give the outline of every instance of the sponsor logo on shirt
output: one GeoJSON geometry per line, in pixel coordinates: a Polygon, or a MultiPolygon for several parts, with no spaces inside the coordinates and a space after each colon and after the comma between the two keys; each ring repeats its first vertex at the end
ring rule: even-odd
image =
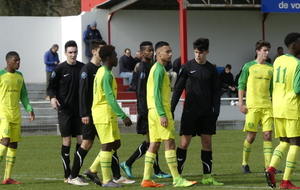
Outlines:
{"type": "Polygon", "coordinates": [[[195,73],[197,71],[195,70],[191,71],[189,72],[191,73],[195,73]]]}
{"type": "Polygon", "coordinates": [[[54,78],[56,75],[57,74],[53,71],[51,75],[51,78],[54,78]]]}
{"type": "Polygon", "coordinates": [[[146,75],[143,71],[140,75],[140,78],[143,79],[147,76],[146,75]]]}
{"type": "Polygon", "coordinates": [[[66,74],[62,75],[65,77],[66,77],[70,74],[68,73],[66,74]]]}
{"type": "Polygon", "coordinates": [[[87,77],[87,73],[86,72],[82,72],[81,77],[83,79],[85,79],[87,77]]]}

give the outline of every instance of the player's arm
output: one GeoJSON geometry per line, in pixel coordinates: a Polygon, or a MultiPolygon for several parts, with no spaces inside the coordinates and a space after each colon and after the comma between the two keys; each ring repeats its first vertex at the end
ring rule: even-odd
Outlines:
{"type": "Polygon", "coordinates": [[[111,107],[115,114],[122,119],[126,126],[130,126],[131,125],[131,121],[128,117],[123,111],[118,104],[115,96],[113,92],[112,85],[111,86],[113,78],[112,75],[105,73],[102,80],[102,84],[101,84],[104,91],[105,96],[108,103],[111,107]]]}
{"type": "Polygon", "coordinates": [[[171,101],[171,111],[173,114],[175,110],[179,100],[181,96],[184,89],[185,89],[187,78],[188,80],[188,71],[185,65],[184,64],[181,68],[180,72],[179,70],[179,75],[177,80],[175,84],[173,89],[173,93],[171,101]]]}
{"type": "Polygon", "coordinates": [[[220,81],[217,70],[216,68],[213,68],[212,81],[212,89],[211,87],[212,93],[211,92],[212,96],[213,113],[216,120],[217,120],[218,117],[220,112],[220,103],[221,105],[220,98],[221,94],[220,81]]]}
{"type": "Polygon", "coordinates": [[[239,103],[239,107],[241,112],[245,114],[249,111],[248,110],[244,104],[243,102],[244,102],[243,100],[244,94],[246,87],[249,74],[249,68],[247,64],[243,67],[242,72],[239,78],[238,86],[239,92],[238,90],[239,103]]]}
{"type": "Polygon", "coordinates": [[[50,103],[53,109],[58,110],[58,106],[60,106],[60,104],[58,100],[57,100],[55,96],[56,96],[56,90],[58,89],[59,85],[60,75],[58,67],[57,66],[53,72],[52,71],[50,82],[47,90],[48,92],[49,97],[50,95],[50,103]]]}
{"type": "Polygon", "coordinates": [[[20,99],[23,105],[25,110],[27,111],[25,112],[29,112],[30,116],[29,120],[30,122],[34,120],[35,118],[34,111],[32,107],[29,102],[28,94],[24,81],[23,82],[21,92],[21,94],[20,99]]]}
{"type": "Polygon", "coordinates": [[[82,122],[83,123],[86,125],[89,124],[90,120],[89,115],[91,115],[91,111],[88,107],[88,101],[89,97],[88,96],[88,92],[89,88],[88,81],[89,74],[86,68],[82,68],[80,72],[79,89],[79,111],[82,122]]]}
{"type": "Polygon", "coordinates": [[[163,127],[167,127],[168,125],[168,119],[167,119],[165,110],[163,106],[162,95],[162,86],[164,78],[165,72],[165,71],[164,67],[156,67],[154,73],[153,72],[154,76],[154,100],[157,112],[160,117],[161,124],[163,127]]]}
{"type": "Polygon", "coordinates": [[[293,82],[294,88],[294,93],[298,95],[300,95],[300,63],[298,60],[298,67],[297,65],[294,77],[294,84],[293,82]]]}
{"type": "Polygon", "coordinates": [[[146,114],[148,109],[147,105],[146,92],[147,84],[147,80],[148,76],[146,76],[146,72],[144,67],[142,68],[139,67],[136,72],[136,93],[138,101],[139,101],[138,108],[139,113],[143,115],[148,115],[146,114]]]}

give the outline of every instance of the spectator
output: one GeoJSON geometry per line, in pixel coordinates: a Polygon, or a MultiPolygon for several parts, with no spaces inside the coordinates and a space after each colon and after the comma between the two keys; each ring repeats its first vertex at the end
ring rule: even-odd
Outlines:
{"type": "MultiPolygon", "coordinates": [[[[59,46],[56,44],[55,44],[50,48],[51,49],[47,51],[44,56],[44,62],[46,66],[46,91],[47,89],[50,81],[51,75],[57,65],[60,63],[58,54],[57,53],[59,46]]],[[[50,100],[50,98],[47,92],[46,100],[50,100]]]]}
{"type": "Polygon", "coordinates": [[[167,65],[165,67],[166,70],[169,78],[170,79],[171,89],[172,91],[173,89],[173,88],[177,79],[177,73],[173,71],[173,69],[172,62],[170,61],[168,61],[167,65]]]}
{"type": "Polygon", "coordinates": [[[140,62],[142,58],[141,53],[142,52],[138,51],[137,50],[136,55],[134,59],[136,63],[136,64],[140,62]]]}
{"type": "Polygon", "coordinates": [[[102,37],[99,31],[96,27],[97,27],[97,25],[96,21],[92,21],[90,25],[88,25],[86,30],[85,30],[83,35],[83,39],[85,43],[85,54],[88,58],[88,60],[89,62],[92,58],[92,54],[89,47],[89,44],[91,40],[102,40],[102,37]]]}
{"type": "Polygon", "coordinates": [[[232,98],[232,92],[237,92],[236,86],[235,88],[234,85],[234,78],[232,73],[230,72],[232,67],[231,66],[230,64],[227,64],[225,68],[220,74],[219,76],[221,84],[222,91],[222,95],[225,92],[227,92],[228,97],[232,98]]]}
{"type": "Polygon", "coordinates": [[[124,55],[121,57],[120,57],[119,61],[120,77],[124,78],[128,78],[129,80],[129,84],[131,87],[132,83],[133,73],[136,63],[134,59],[132,58],[131,54],[131,50],[128,48],[127,47],[124,51],[124,55]]]}
{"type": "Polygon", "coordinates": [[[282,47],[278,47],[277,49],[277,53],[274,57],[273,59],[273,63],[274,63],[276,58],[282,55],[284,55],[283,48],[282,47]]]}

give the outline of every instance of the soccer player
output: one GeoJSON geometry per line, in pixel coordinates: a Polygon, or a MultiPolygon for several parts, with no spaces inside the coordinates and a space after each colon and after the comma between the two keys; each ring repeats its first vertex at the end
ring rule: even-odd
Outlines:
{"type": "Polygon", "coordinates": [[[98,70],[94,80],[94,92],[92,108],[92,115],[94,123],[102,145],[102,151],[98,154],[100,154],[100,160],[102,173],[103,177],[102,187],[121,187],[122,185],[117,183],[111,179],[110,174],[111,163],[114,152],[119,148],[121,144],[117,118],[121,117],[126,127],[127,126],[131,126],[132,122],[119,106],[116,100],[117,90],[117,84],[115,79],[111,71],[113,67],[117,66],[118,62],[117,55],[115,51],[115,47],[111,45],[106,45],[101,47],[99,53],[103,64],[98,70]]]}
{"type": "MultiPolygon", "coordinates": [[[[137,149],[127,161],[120,164],[121,167],[130,178],[134,178],[133,173],[132,175],[131,167],[134,162],[145,154],[150,144],[149,140],[148,117],[148,111],[146,95],[146,91],[147,81],[151,67],[152,67],[152,62],[154,51],[152,43],[148,41],[145,41],[140,44],[140,50],[142,57],[142,59],[136,72],[137,78],[132,80],[136,80],[136,84],[137,106],[138,118],[136,128],[137,126],[137,134],[141,134],[146,136],[146,140],[139,145],[137,149]]],[[[168,178],[172,177],[172,176],[161,171],[158,162],[158,155],[156,155],[156,159],[153,166],[154,172],[155,173],[154,178],[168,178]]]]}
{"type": "Polygon", "coordinates": [[[201,157],[203,168],[203,174],[202,184],[209,185],[223,185],[223,183],[219,183],[211,176],[212,168],[212,135],[216,133],[216,123],[220,109],[220,92],[219,77],[216,68],[210,62],[206,60],[206,57],[209,52],[209,39],[205,38],[198,38],[193,44],[194,54],[195,58],[183,64],[173,92],[171,107],[172,114],[174,112],[177,104],[184,89],[186,90],[186,97],[182,114],[181,121],[180,135],[181,137],[179,145],[176,151],[178,163],[178,171],[181,175],[187,154],[187,149],[192,138],[197,135],[201,138],[202,146],[201,157]]]}
{"type": "Polygon", "coordinates": [[[272,150],[272,135],[273,115],[271,99],[272,87],[273,67],[271,63],[266,62],[271,47],[270,43],[266,41],[260,40],[255,45],[256,59],[244,65],[238,82],[239,106],[240,111],[245,114],[246,118],[245,119],[244,132],[247,132],[247,135],[243,145],[243,150],[242,173],[251,173],[250,166],[249,168],[248,162],[251,151],[252,144],[255,140],[258,129],[258,124],[259,124],[263,133],[263,149],[265,164],[265,168],[268,168],[269,166],[273,151],[272,150]],[[244,105],[243,100],[244,95],[246,88],[246,105],[244,105]]]}
{"type": "Polygon", "coordinates": [[[21,139],[21,113],[19,103],[20,99],[25,109],[30,115],[29,122],[33,121],[35,117],[33,109],[29,102],[27,91],[22,73],[18,71],[20,64],[20,58],[18,53],[14,51],[6,53],[6,59],[7,65],[5,69],[0,70],[0,92],[1,90],[0,99],[0,136],[1,140],[0,147],[0,163],[4,157],[6,152],[6,163],[5,174],[3,179],[2,184],[22,184],[22,182],[19,182],[12,179],[11,178],[12,169],[15,163],[18,143],[21,139]]]}
{"type": "Polygon", "coordinates": [[[165,185],[156,183],[151,180],[151,172],[153,165],[155,161],[156,155],[159,149],[161,142],[164,141],[165,149],[165,157],[173,178],[173,187],[186,187],[194,185],[196,182],[187,181],[181,177],[177,170],[177,165],[176,156],[174,148],[175,147],[174,132],[174,121],[170,109],[170,98],[171,90],[170,81],[165,69],[164,68],[168,61],[170,61],[172,56],[172,50],[167,42],[160,41],[155,45],[155,49],[157,58],[157,62],[153,65],[150,71],[147,83],[147,94],[148,116],[149,127],[150,145],[146,153],[145,158],[145,163],[143,180],[141,184],[142,187],[160,187],[165,185]]]}
{"type": "Polygon", "coordinates": [[[62,140],[61,155],[64,171],[64,181],[66,184],[71,173],[70,164],[70,157],[71,137],[77,137],[77,143],[75,153],[82,143],[82,126],[81,119],[79,115],[79,102],[78,104],[79,96],[79,73],[84,64],[76,60],[78,52],[77,45],[75,41],[72,40],[65,43],[65,53],[67,60],[56,67],[51,76],[51,80],[48,89],[48,93],[50,97],[50,102],[53,109],[57,110],[58,115],[59,129],[61,134],[62,140]]]}
{"type": "Polygon", "coordinates": [[[300,103],[300,62],[297,58],[300,53],[300,33],[290,33],[285,37],[284,42],[288,49],[288,53],[277,58],[274,63],[273,84],[273,93],[272,97],[273,107],[273,112],[275,131],[275,137],[280,139],[279,145],[275,148],[274,153],[271,159],[270,166],[266,171],[265,174],[268,185],[275,189],[276,185],[275,174],[275,169],[287,150],[288,150],[286,158],[286,165],[282,181],[280,185],[280,189],[300,189],[300,188],[293,185],[290,181],[292,174],[296,167],[298,159],[300,140],[300,122],[299,118],[300,110],[299,111],[300,103]]]}

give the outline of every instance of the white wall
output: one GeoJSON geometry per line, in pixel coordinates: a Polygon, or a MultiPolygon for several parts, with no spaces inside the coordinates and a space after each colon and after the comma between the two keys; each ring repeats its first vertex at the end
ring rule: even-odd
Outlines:
{"type": "MultiPolygon", "coordinates": [[[[85,50],[85,46],[82,38],[83,32],[91,21],[96,20],[103,39],[107,41],[108,34],[107,29],[107,21],[108,19],[107,10],[96,10],[93,12],[85,12],[78,16],[62,17],[0,17],[0,24],[3,28],[0,31],[0,68],[6,67],[5,56],[8,51],[16,51],[20,54],[21,60],[21,66],[20,71],[24,74],[26,82],[45,82],[45,67],[43,61],[44,53],[55,43],[59,44],[60,48],[58,53],[61,61],[65,61],[64,50],[64,45],[67,40],[74,40],[77,42],[79,51],[78,60],[86,63],[87,60],[84,54],[85,50]]],[[[263,14],[259,11],[194,11],[189,10],[187,15],[188,21],[188,55],[189,59],[193,58],[193,53],[192,42],[197,38],[202,37],[206,37],[210,39],[210,53],[207,59],[221,67],[231,63],[233,67],[232,73],[236,75],[243,64],[253,59],[254,55],[254,46],[257,40],[262,39],[261,23],[263,14]]],[[[123,55],[123,50],[128,47],[132,50],[133,55],[139,48],[139,44],[143,41],[148,40],[155,43],[161,40],[169,42],[173,50],[173,60],[179,56],[180,49],[179,22],[179,12],[175,11],[122,10],[115,13],[111,21],[111,43],[115,46],[119,57],[123,55]]],[[[299,20],[300,14],[292,13],[270,13],[265,23],[266,40],[270,41],[272,47],[270,55],[271,60],[276,53],[276,49],[279,45],[284,47],[283,40],[286,34],[290,32],[299,32],[299,20]]],[[[116,77],[120,71],[116,67],[113,71],[116,77]]]]}

